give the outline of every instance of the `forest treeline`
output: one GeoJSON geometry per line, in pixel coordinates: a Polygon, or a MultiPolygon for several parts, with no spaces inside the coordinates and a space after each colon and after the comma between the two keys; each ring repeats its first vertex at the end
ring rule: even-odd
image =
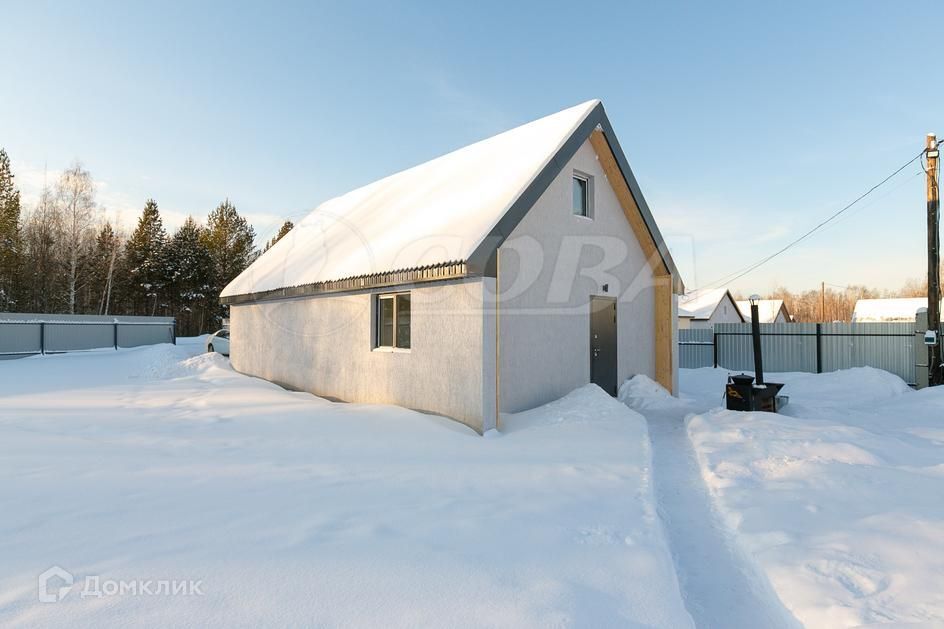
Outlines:
{"type": "MultiPolygon", "coordinates": [[[[844,286],[826,285],[817,289],[798,292],[794,292],[782,287],[773,291],[763,298],[784,300],[788,311],[796,322],[819,322],[850,321],[857,300],[864,299],[914,297],[927,297],[927,280],[910,279],[898,290],[879,290],[860,285],[844,286]]],[[[745,295],[737,293],[734,297],[739,300],[748,299],[745,295]]]]}
{"type": "MultiPolygon", "coordinates": [[[[163,226],[157,201],[147,199],[131,233],[126,235],[108,220],[105,209],[98,204],[92,174],[76,163],[44,190],[33,207],[23,209],[8,155],[0,148],[0,312],[15,312],[173,316],[177,319],[178,335],[195,335],[218,329],[226,312],[217,299],[222,289],[258,256],[253,228],[228,199],[221,202],[201,224],[191,216],[171,234],[163,226]]],[[[765,297],[784,300],[790,313],[797,322],[849,321],[857,299],[887,297],[926,297],[927,281],[911,280],[898,291],[882,291],[863,286],[835,287],[798,292],[779,288],[765,297]]],[[[294,226],[288,220],[264,248],[271,247],[294,226]]]]}
{"type": "MultiPolygon", "coordinates": [[[[108,220],[106,210],[97,202],[95,184],[90,172],[77,163],[62,173],[58,180],[44,189],[33,207],[23,208],[7,153],[0,148],[0,312],[20,312],[119,315],[155,315],[176,317],[178,335],[195,335],[218,329],[226,310],[218,303],[221,290],[257,257],[254,229],[227,198],[211,211],[203,224],[190,217],[171,234],[164,227],[157,202],[148,198],[132,231],[126,235],[108,220]]],[[[293,227],[287,220],[267,248],[293,227]]]]}

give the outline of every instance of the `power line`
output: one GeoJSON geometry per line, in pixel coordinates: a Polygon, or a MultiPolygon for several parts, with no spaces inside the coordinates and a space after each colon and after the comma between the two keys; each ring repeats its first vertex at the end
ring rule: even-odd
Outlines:
{"type": "Polygon", "coordinates": [[[882,195],[874,196],[867,203],[861,204],[853,210],[847,213],[822,230],[827,231],[833,229],[854,217],[860,212],[873,206],[877,203],[891,196],[901,188],[911,183],[913,179],[925,174],[923,170],[919,170],[911,176],[901,180],[895,185],[890,187],[882,195]]]}
{"type": "Polygon", "coordinates": [[[795,246],[809,237],[844,213],[901,172],[911,164],[923,156],[926,151],[922,151],[908,161],[878,183],[874,185],[854,200],[779,250],[740,270],[699,287],[692,292],[714,287],[718,285],[730,283],[739,279],[795,246]]]}

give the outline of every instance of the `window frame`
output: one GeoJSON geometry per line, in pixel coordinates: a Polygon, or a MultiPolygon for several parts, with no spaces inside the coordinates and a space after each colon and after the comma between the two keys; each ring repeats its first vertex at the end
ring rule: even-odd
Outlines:
{"type": "Polygon", "coordinates": [[[571,190],[571,212],[573,216],[586,219],[593,220],[594,214],[594,205],[593,201],[594,193],[594,185],[593,176],[578,170],[572,171],[571,190]],[[584,182],[584,197],[585,213],[579,212],[578,208],[574,207],[573,199],[574,185],[577,180],[584,182]]]}
{"type": "Polygon", "coordinates": [[[374,301],[375,323],[373,327],[374,333],[374,340],[372,349],[377,351],[398,352],[409,352],[412,345],[412,298],[410,290],[394,292],[380,293],[374,295],[374,301]],[[399,346],[399,338],[400,324],[399,320],[400,310],[400,301],[404,296],[409,300],[408,319],[409,343],[405,346],[399,346]],[[392,323],[391,344],[383,344],[383,328],[384,324],[382,303],[387,300],[391,301],[392,313],[392,323]]]}

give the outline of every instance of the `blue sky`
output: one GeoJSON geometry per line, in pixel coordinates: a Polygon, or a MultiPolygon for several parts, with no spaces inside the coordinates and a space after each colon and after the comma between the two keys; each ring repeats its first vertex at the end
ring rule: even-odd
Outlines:
{"type": "MultiPolygon", "coordinates": [[[[860,194],[919,152],[927,132],[944,133],[944,79],[941,75],[944,4],[867,2],[715,3],[517,3],[507,2],[456,2],[247,4],[4,2],[0,42],[5,77],[0,82],[0,145],[9,152],[28,203],[42,184],[44,168],[53,173],[79,159],[99,181],[99,200],[129,228],[147,197],[155,197],[171,227],[191,213],[201,218],[226,196],[251,218],[262,238],[272,234],[285,216],[299,218],[322,200],[482,138],[591,98],[602,98],[642,188],[690,286],[701,286],[772,252],[860,194]]],[[[924,180],[916,163],[843,221],[732,285],[735,290],[763,292],[781,284],[796,289],[857,283],[890,288],[925,273],[924,180]]]]}

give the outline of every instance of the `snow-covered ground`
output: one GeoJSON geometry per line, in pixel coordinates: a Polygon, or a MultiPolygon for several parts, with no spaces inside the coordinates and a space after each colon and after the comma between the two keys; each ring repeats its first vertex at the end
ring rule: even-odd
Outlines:
{"type": "Polygon", "coordinates": [[[782,415],[721,411],[724,370],[682,370],[682,399],[670,397],[653,381],[639,377],[621,387],[619,404],[591,385],[544,407],[504,418],[502,432],[481,437],[456,422],[395,407],[337,404],[235,373],[223,356],[202,354],[200,339],[181,339],[181,344],[0,361],[0,619],[0,626],[514,626],[759,627],[944,626],[944,389],[914,392],[895,376],[868,368],[828,374],[776,374],[792,401],[782,415]],[[69,571],[46,584],[45,594],[74,582],[59,602],[39,602],[38,576],[54,565],[69,571]],[[196,584],[196,590],[173,590],[180,583],[196,584]]]}
{"type": "MultiPolygon", "coordinates": [[[[655,409],[676,420],[688,411],[687,430],[717,518],[735,550],[758,569],[793,616],[808,627],[848,627],[864,625],[944,627],[944,388],[914,392],[895,376],[875,369],[862,368],[826,374],[770,374],[767,380],[784,382],[792,401],[782,414],[728,412],[719,408],[727,371],[710,369],[682,370],[681,383],[684,403],[665,399],[642,384],[623,392],[631,406],[649,408],[650,423],[655,409]]],[[[657,457],[656,484],[660,481],[657,457]]]]}
{"type": "MultiPolygon", "coordinates": [[[[337,404],[234,373],[223,356],[200,354],[199,342],[0,361],[0,626],[36,626],[470,626],[691,627],[654,501],[646,420],[591,386],[545,407],[505,418],[502,435],[484,439],[456,422],[393,407],[337,404]],[[74,585],[59,602],[38,602],[38,576],[53,565],[71,573],[74,585]],[[188,593],[167,594],[160,582],[197,586],[188,593]]],[[[54,593],[65,581],[57,576],[46,588],[54,593]]]]}

